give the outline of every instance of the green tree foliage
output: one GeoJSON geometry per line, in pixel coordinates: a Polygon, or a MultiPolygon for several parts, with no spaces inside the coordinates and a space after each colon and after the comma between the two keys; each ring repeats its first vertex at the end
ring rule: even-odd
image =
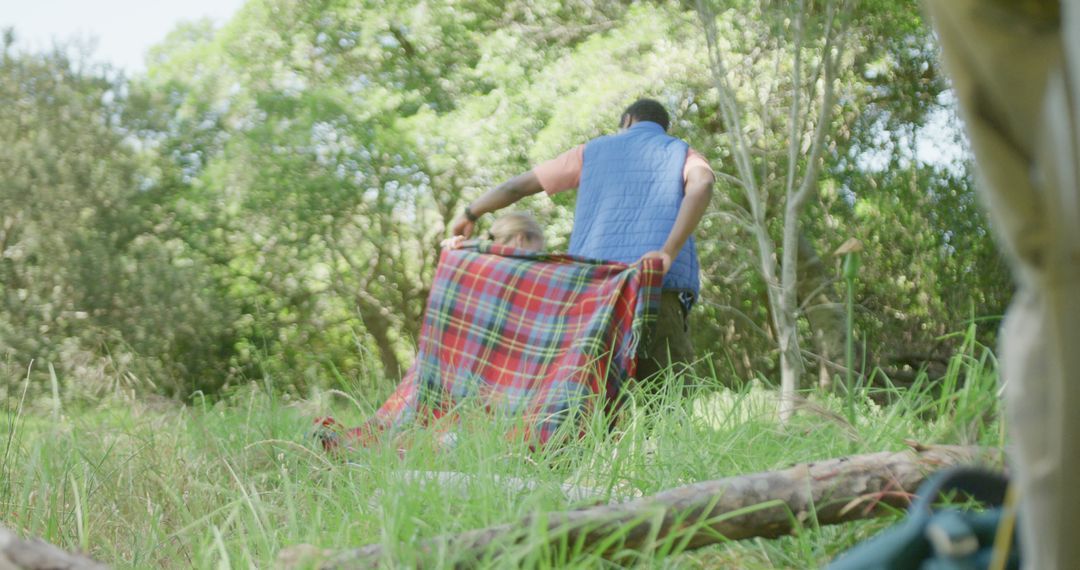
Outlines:
{"type": "MultiPolygon", "coordinates": [[[[753,239],[729,216],[740,198],[710,73],[704,33],[692,6],[685,3],[541,0],[434,2],[390,0],[250,0],[225,27],[197,21],[179,26],[150,53],[147,73],[129,81],[74,65],[62,54],[30,55],[4,50],[0,120],[0,165],[6,173],[0,193],[0,290],[3,294],[0,345],[13,376],[33,358],[61,363],[64,374],[93,362],[110,378],[138,377],[180,397],[249,379],[268,378],[282,388],[344,382],[375,392],[388,389],[410,361],[445,226],[469,199],[535,163],[614,128],[622,108],[641,95],[667,103],[675,118],[672,130],[706,155],[721,176],[715,205],[698,230],[705,288],[693,331],[704,362],[735,383],[756,376],[776,379],[776,344],[763,281],[754,270],[753,239]]],[[[999,314],[1008,288],[972,195],[970,177],[962,163],[920,161],[913,153],[935,117],[952,111],[915,2],[858,2],[819,181],[821,191],[802,218],[807,259],[817,257],[817,292],[803,292],[802,311],[834,301],[832,249],[852,235],[867,243],[857,324],[871,364],[919,366],[935,357],[939,337],[972,317],[999,314]]],[[[785,131],[774,127],[790,105],[779,57],[790,20],[787,4],[763,3],[761,12],[726,4],[718,11],[718,37],[732,56],[729,79],[750,111],[747,133],[761,133],[753,154],[756,167],[782,183],[787,161],[785,131]]],[[[569,194],[523,202],[544,222],[553,249],[566,247],[574,198],[569,194]]],[[[765,203],[772,235],[779,237],[778,200],[765,203]]],[[[810,353],[817,324],[804,319],[799,330],[810,353]]]]}
{"type": "MultiPolygon", "coordinates": [[[[952,156],[915,150],[958,129],[927,29],[922,28],[918,3],[858,2],[849,23],[847,55],[837,77],[837,94],[823,167],[815,182],[822,194],[801,217],[800,274],[811,268],[836,267],[827,273],[800,275],[799,307],[807,356],[840,356],[819,340],[819,322],[836,323],[835,318],[825,318],[838,297],[826,277],[838,274],[839,261],[827,254],[849,237],[859,237],[868,247],[856,322],[860,338],[865,342],[867,368],[881,366],[888,375],[911,378],[920,366],[940,363],[955,341],[942,341],[943,334],[960,329],[966,317],[1000,315],[1011,288],[974,200],[961,140],[947,144],[952,156]],[[947,244],[963,234],[961,248],[947,244]]],[[[792,5],[763,3],[751,10],[730,5],[715,6],[720,48],[730,56],[726,79],[743,105],[744,135],[751,141],[753,170],[766,196],[771,239],[779,244],[784,207],[782,187],[790,164],[787,110],[791,108],[792,5]]],[[[730,272],[732,267],[754,267],[754,260],[712,257],[714,275],[725,275],[728,287],[751,283],[752,290],[713,307],[720,322],[728,321],[727,331],[716,330],[735,343],[716,343],[742,355],[729,360],[742,377],[773,368],[774,362],[760,361],[772,352],[759,341],[777,334],[764,326],[770,321],[761,277],[730,272]]],[[[824,3],[809,3],[804,58],[813,70],[819,65],[824,3]]],[[[799,113],[804,141],[796,156],[806,154],[816,121],[814,108],[799,113]]],[[[736,184],[729,204],[721,204],[721,225],[747,206],[736,184]]],[[[702,104],[700,113],[713,116],[715,127],[699,136],[726,134],[732,125],[716,124],[721,112],[702,104]]],[[[729,229],[731,253],[743,257],[731,242],[748,244],[749,231],[737,232],[738,224],[729,229]]],[[[818,76],[804,73],[811,80],[810,95],[822,90],[818,76]]],[[[983,328],[986,342],[996,323],[983,328]]],[[[726,166],[727,173],[738,175],[737,169],[726,166]]]]}
{"type": "Polygon", "coordinates": [[[198,262],[184,255],[181,246],[167,237],[170,222],[162,201],[166,197],[152,177],[154,159],[146,157],[138,142],[126,135],[121,119],[124,108],[123,85],[105,70],[77,63],[60,51],[37,55],[17,54],[8,41],[0,60],[0,153],[0,286],[0,345],[6,378],[20,379],[31,362],[37,360],[41,372],[49,362],[81,392],[89,394],[151,382],[167,394],[217,387],[228,377],[229,329],[223,318],[230,310],[216,284],[206,279],[198,262]]]}
{"type": "Polygon", "coordinates": [[[609,19],[597,8],[568,12],[558,2],[545,6],[474,3],[455,7],[406,3],[297,3],[252,1],[228,27],[215,33],[197,25],[180,28],[152,56],[153,66],[138,90],[158,108],[169,108],[148,136],[161,138],[189,190],[177,210],[188,246],[219,268],[223,279],[245,298],[241,354],[301,381],[334,370],[364,370],[362,358],[374,354],[384,377],[397,378],[408,361],[422,318],[423,303],[447,220],[460,209],[463,194],[475,192],[527,161],[524,150],[529,131],[515,132],[511,123],[539,125],[526,108],[504,114],[514,120],[502,125],[483,115],[499,102],[499,74],[521,77],[553,57],[540,48],[584,36],[609,19]],[[547,15],[577,19],[552,35],[539,24],[547,15]],[[520,28],[525,38],[500,32],[508,27],[520,28]],[[492,140],[495,132],[511,134],[509,140],[492,140]]]}

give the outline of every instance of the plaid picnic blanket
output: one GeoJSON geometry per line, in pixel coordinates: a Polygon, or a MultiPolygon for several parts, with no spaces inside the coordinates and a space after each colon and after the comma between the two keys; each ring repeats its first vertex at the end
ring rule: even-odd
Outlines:
{"type": "Polygon", "coordinates": [[[417,358],[397,388],[368,423],[345,433],[363,441],[382,431],[412,422],[424,423],[451,415],[462,402],[480,402],[487,411],[508,416],[523,415],[527,441],[544,445],[562,425],[583,409],[599,404],[613,406],[625,380],[635,373],[637,344],[648,321],[656,316],[662,275],[657,259],[634,265],[597,261],[567,255],[534,253],[485,242],[467,242],[462,248],[443,250],[437,269],[420,334],[417,358]]]}

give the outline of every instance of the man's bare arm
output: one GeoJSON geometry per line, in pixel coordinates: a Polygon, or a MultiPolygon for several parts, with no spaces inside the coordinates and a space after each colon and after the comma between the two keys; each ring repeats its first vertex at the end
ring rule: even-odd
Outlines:
{"type": "MultiPolygon", "coordinates": [[[[472,214],[477,217],[487,213],[491,213],[511,205],[525,197],[541,192],[543,188],[533,171],[529,170],[488,191],[472,202],[468,207],[472,214]]],[[[470,238],[475,228],[475,223],[469,220],[464,213],[460,213],[450,225],[451,235],[460,235],[470,238]]]]}
{"type": "Polygon", "coordinates": [[[663,260],[663,267],[665,274],[670,268],[671,264],[693,232],[704,215],[711,198],[715,180],[715,176],[708,168],[698,167],[692,169],[687,175],[684,198],[671,231],[661,250],[647,253],[642,258],[659,257],[663,260]]]}

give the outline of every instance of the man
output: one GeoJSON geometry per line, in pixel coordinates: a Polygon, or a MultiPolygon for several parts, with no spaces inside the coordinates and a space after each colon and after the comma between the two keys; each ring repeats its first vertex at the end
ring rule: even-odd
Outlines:
{"type": "Polygon", "coordinates": [[[628,107],[620,118],[620,133],[598,137],[505,182],[476,199],[450,224],[453,235],[471,236],[479,217],[510,205],[527,196],[544,191],[551,195],[577,187],[578,193],[569,254],[630,264],[648,256],[661,259],[665,275],[659,317],[639,349],[638,379],[645,379],[675,363],[681,373],[695,357],[689,334],[688,312],[699,295],[699,262],[692,234],[707,208],[715,178],[706,160],[683,141],[665,134],[669,125],[668,113],[659,102],[642,98],[628,107]]]}

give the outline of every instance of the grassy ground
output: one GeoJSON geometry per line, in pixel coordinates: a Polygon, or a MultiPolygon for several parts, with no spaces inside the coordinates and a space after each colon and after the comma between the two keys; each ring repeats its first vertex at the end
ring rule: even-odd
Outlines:
{"type": "MultiPolygon", "coordinates": [[[[648,494],[686,483],[785,467],[795,463],[864,452],[901,449],[906,438],[929,443],[974,443],[1001,447],[993,356],[969,343],[955,358],[945,383],[878,392],[875,399],[892,398],[893,404],[878,406],[862,393],[856,400],[852,418],[843,399],[817,397],[785,428],[775,422],[774,392],[753,386],[737,391],[709,390],[692,399],[666,397],[648,412],[637,410],[613,435],[598,422],[576,443],[540,454],[504,440],[500,429],[467,420],[453,452],[440,451],[430,431],[411,433],[411,450],[403,455],[391,448],[366,451],[345,462],[328,459],[307,436],[313,417],[330,413],[345,423],[360,422],[371,406],[326,393],[301,401],[283,399],[254,384],[216,402],[197,400],[189,406],[157,401],[117,399],[75,409],[49,400],[12,402],[0,425],[0,524],[72,549],[79,549],[120,568],[272,568],[281,550],[299,543],[334,549],[381,542],[395,555],[394,567],[415,564],[413,544],[419,539],[517,520],[530,513],[574,507],[558,489],[562,483],[598,488],[616,498],[648,494]],[[468,492],[401,477],[403,470],[464,471],[475,475],[468,492]],[[540,488],[527,493],[509,490],[497,480],[503,476],[536,480],[540,488]]],[[[818,528],[810,523],[793,536],[775,540],[750,540],[682,553],[671,540],[642,562],[646,568],[811,568],[891,522],[881,520],[818,528]]],[[[526,542],[488,565],[492,567],[602,567],[603,562],[573,548],[552,557],[526,542]]],[[[450,566],[454,556],[447,552],[431,566],[450,566]]]]}

